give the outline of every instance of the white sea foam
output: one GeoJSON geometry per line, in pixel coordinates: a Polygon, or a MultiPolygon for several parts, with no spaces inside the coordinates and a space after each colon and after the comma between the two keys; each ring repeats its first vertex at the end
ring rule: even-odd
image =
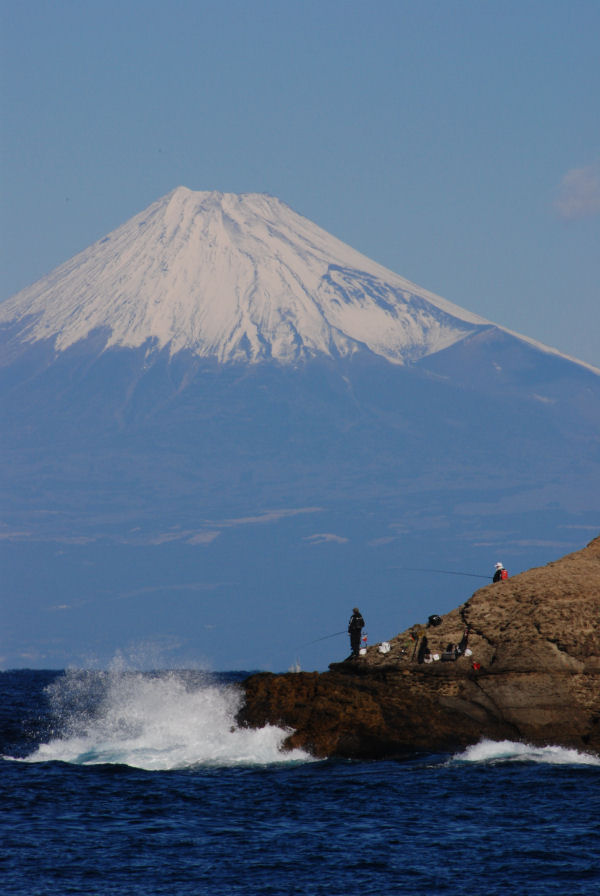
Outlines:
{"type": "Polygon", "coordinates": [[[108,763],[127,765],[148,770],[182,769],[199,765],[217,766],[256,765],[311,760],[303,751],[282,751],[283,742],[289,731],[271,725],[257,730],[236,726],[235,718],[243,698],[239,687],[218,683],[213,677],[199,673],[166,672],[151,674],[118,670],[109,672],[68,672],[48,689],[56,723],[52,737],[27,758],[28,762],[60,761],[83,765],[108,763]]]}
{"type": "Polygon", "coordinates": [[[593,755],[581,752],[575,749],[556,746],[537,747],[526,743],[508,741],[508,740],[498,742],[484,739],[475,745],[469,747],[463,752],[454,755],[453,760],[463,762],[496,764],[506,762],[513,762],[517,761],[559,765],[587,765],[600,766],[600,758],[593,755]]]}

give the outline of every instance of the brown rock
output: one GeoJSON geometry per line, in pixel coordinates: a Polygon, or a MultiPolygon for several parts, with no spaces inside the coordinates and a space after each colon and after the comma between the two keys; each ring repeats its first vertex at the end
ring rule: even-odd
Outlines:
{"type": "Polygon", "coordinates": [[[238,722],[257,728],[269,723],[293,729],[285,743],[288,748],[301,747],[318,756],[369,758],[405,756],[419,752],[449,752],[476,742],[483,738],[521,740],[537,745],[562,745],[600,754],[600,536],[584,549],[551,563],[478,590],[465,604],[442,617],[438,627],[415,626],[390,640],[390,653],[382,654],[375,645],[361,658],[331,665],[327,673],[254,674],[244,682],[246,699],[238,722]],[[448,643],[459,643],[468,626],[470,657],[462,655],[454,662],[416,663],[414,645],[426,636],[431,652],[441,655],[448,643]]]}

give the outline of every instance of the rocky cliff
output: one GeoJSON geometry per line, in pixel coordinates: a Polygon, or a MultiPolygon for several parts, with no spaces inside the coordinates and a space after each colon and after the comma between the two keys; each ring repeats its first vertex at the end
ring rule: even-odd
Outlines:
{"type": "Polygon", "coordinates": [[[368,648],[365,656],[332,665],[326,673],[256,674],[244,681],[246,700],[239,716],[240,723],[259,728],[269,722],[294,729],[285,742],[289,748],[301,747],[320,757],[378,758],[457,750],[483,738],[521,740],[537,745],[562,745],[600,754],[600,536],[582,550],[548,564],[476,591],[466,603],[432,623],[417,625],[389,640],[389,652],[381,653],[379,644],[368,648]],[[457,655],[446,648],[462,643],[462,652],[457,655]],[[468,629],[468,644],[462,640],[468,629]]]}

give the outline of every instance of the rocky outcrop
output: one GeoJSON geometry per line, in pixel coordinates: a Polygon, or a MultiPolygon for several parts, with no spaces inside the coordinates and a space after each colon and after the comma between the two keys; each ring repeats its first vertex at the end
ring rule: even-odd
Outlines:
{"type": "Polygon", "coordinates": [[[270,722],[293,729],[286,741],[287,748],[301,747],[320,757],[378,758],[451,751],[476,742],[482,738],[521,740],[537,745],[562,745],[600,754],[600,536],[582,550],[477,591],[466,603],[442,617],[439,625],[418,625],[389,640],[390,652],[381,654],[378,644],[368,649],[366,656],[332,665],[325,673],[254,674],[244,682],[246,702],[239,716],[240,723],[258,728],[270,722]],[[449,644],[458,644],[468,628],[468,649],[451,662],[440,658],[449,644]],[[418,662],[427,649],[441,660],[418,662]]]}

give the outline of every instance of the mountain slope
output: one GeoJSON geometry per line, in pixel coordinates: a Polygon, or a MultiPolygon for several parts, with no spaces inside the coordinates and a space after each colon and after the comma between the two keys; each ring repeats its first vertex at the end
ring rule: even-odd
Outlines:
{"type": "Polygon", "coordinates": [[[106,346],[168,346],[171,355],[182,350],[223,362],[274,359],[284,363],[318,355],[333,357],[349,355],[366,348],[392,362],[403,363],[445,348],[489,322],[428,292],[356,252],[273,197],[256,194],[240,195],[193,191],[179,187],[38,282],[0,305],[0,324],[12,324],[26,340],[54,339],[57,350],[62,350],[102,329],[106,346]]]}

